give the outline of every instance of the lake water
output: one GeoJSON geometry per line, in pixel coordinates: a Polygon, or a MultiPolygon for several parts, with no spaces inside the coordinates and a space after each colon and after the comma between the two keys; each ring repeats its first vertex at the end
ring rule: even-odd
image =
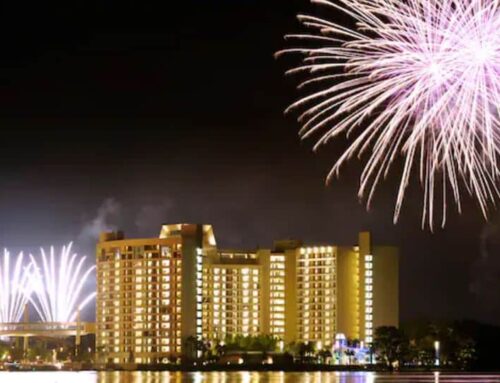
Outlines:
{"type": "Polygon", "coordinates": [[[192,383],[256,383],[260,382],[271,383],[393,383],[493,383],[500,382],[500,375],[487,374],[479,375],[457,374],[378,374],[367,372],[250,372],[246,371],[236,372],[123,372],[62,372],[0,372],[0,383],[192,383]]]}
{"type": "Polygon", "coordinates": [[[427,383],[500,383],[500,375],[486,374],[480,375],[458,374],[377,374],[373,373],[309,372],[249,372],[244,371],[240,372],[0,372],[0,383],[131,383],[241,383],[324,383],[427,383]]]}

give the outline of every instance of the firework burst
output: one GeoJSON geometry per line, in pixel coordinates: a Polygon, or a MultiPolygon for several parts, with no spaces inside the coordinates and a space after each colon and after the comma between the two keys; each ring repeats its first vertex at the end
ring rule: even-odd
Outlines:
{"type": "Polygon", "coordinates": [[[84,264],[86,257],[80,257],[75,253],[71,254],[72,242],[65,246],[63,246],[56,260],[56,253],[54,247],[51,247],[48,256],[43,248],[41,250],[41,267],[39,267],[36,259],[31,254],[30,256],[33,267],[31,278],[31,287],[33,295],[30,301],[43,322],[71,322],[75,321],[78,310],[80,310],[95,297],[95,292],[88,295],[80,300],[83,288],[90,275],[96,266],[91,266],[84,271],[84,264]]]}
{"type": "Polygon", "coordinates": [[[24,267],[23,262],[23,253],[21,253],[12,261],[9,251],[4,250],[3,259],[0,263],[0,323],[10,323],[19,322],[23,314],[24,308],[28,301],[30,288],[30,267],[24,267]]]}
{"type": "Polygon", "coordinates": [[[422,224],[433,228],[437,206],[441,205],[441,225],[445,226],[447,202],[452,199],[460,213],[463,191],[474,197],[485,217],[499,195],[498,185],[499,171],[497,162],[500,146],[499,130],[500,82],[500,6],[498,0],[312,0],[312,2],[344,13],[355,21],[357,27],[349,28],[320,17],[300,15],[299,19],[310,32],[286,36],[302,44],[299,48],[288,49],[278,53],[297,53],[303,56],[301,65],[286,72],[291,74],[304,73],[309,75],[298,88],[314,87],[306,96],[290,106],[289,110],[300,110],[301,135],[304,139],[320,133],[315,149],[340,135],[350,137],[350,144],[334,165],[328,177],[338,176],[341,167],[350,157],[366,154],[367,159],[360,181],[359,198],[366,198],[369,207],[378,183],[386,177],[395,160],[403,157],[403,166],[394,213],[394,223],[398,220],[407,187],[414,172],[418,175],[424,190],[422,224]]]}

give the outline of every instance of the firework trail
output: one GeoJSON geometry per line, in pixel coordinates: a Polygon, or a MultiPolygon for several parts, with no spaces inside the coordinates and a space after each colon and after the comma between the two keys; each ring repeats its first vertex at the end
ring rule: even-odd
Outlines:
{"type": "Polygon", "coordinates": [[[359,198],[365,198],[369,207],[378,183],[388,175],[390,169],[398,158],[403,157],[403,167],[395,205],[394,222],[398,220],[408,184],[415,172],[423,186],[423,203],[422,226],[433,228],[437,210],[441,210],[441,225],[445,226],[447,203],[452,200],[460,213],[462,196],[464,190],[475,199],[485,217],[499,195],[498,185],[499,173],[497,158],[500,148],[499,123],[500,91],[500,0],[312,0],[312,2],[346,14],[357,24],[353,29],[320,17],[300,15],[299,19],[309,32],[286,36],[302,46],[281,51],[277,55],[293,53],[302,55],[302,64],[286,73],[308,75],[298,88],[312,88],[306,96],[290,106],[288,110],[300,110],[301,136],[305,138],[320,134],[314,150],[340,135],[346,135],[350,140],[348,148],[337,160],[328,177],[338,176],[341,167],[350,157],[366,155],[367,159],[360,180],[359,198]]]}
{"type": "Polygon", "coordinates": [[[10,253],[4,249],[3,259],[0,263],[0,323],[12,323],[20,321],[29,298],[30,284],[30,267],[24,267],[23,262],[23,253],[20,253],[15,260],[11,260],[10,253]]]}
{"type": "Polygon", "coordinates": [[[48,256],[43,248],[41,250],[41,260],[42,267],[39,267],[37,260],[30,254],[31,261],[33,266],[31,288],[33,292],[31,302],[43,322],[74,322],[76,318],[78,309],[80,310],[95,297],[95,292],[88,295],[80,300],[83,287],[89,276],[96,267],[92,266],[83,271],[83,268],[86,257],[81,257],[77,262],[78,256],[76,253],[71,254],[72,242],[65,246],[63,246],[60,253],[57,257],[57,262],[54,247],[50,247],[50,252],[48,256]]]}

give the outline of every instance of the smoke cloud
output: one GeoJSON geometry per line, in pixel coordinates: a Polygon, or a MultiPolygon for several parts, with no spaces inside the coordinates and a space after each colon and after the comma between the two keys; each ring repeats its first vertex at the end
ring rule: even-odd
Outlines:
{"type": "Polygon", "coordinates": [[[172,209],[174,205],[172,201],[168,200],[158,204],[145,205],[140,207],[135,219],[135,223],[139,236],[150,236],[155,235],[159,231],[160,225],[164,223],[168,223],[169,213],[172,209]]]}
{"type": "Polygon", "coordinates": [[[469,286],[469,290],[475,297],[478,308],[483,314],[483,316],[493,322],[500,313],[500,303],[498,299],[498,284],[500,280],[500,257],[497,256],[500,252],[500,226],[498,221],[489,223],[483,227],[480,238],[480,257],[472,265],[471,269],[472,277],[469,286]]]}
{"type": "Polygon", "coordinates": [[[92,246],[95,246],[95,243],[98,238],[100,233],[104,231],[110,231],[118,229],[117,223],[121,214],[122,210],[121,204],[115,198],[108,198],[100,205],[95,216],[89,221],[85,223],[78,237],[78,243],[84,246],[92,243],[92,246]]]}

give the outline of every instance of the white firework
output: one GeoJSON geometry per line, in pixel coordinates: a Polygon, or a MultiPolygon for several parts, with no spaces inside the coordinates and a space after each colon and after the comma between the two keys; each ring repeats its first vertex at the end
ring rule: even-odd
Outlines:
{"type": "Polygon", "coordinates": [[[50,252],[48,256],[43,248],[41,248],[41,268],[35,258],[30,254],[31,261],[34,266],[32,273],[32,282],[31,286],[33,293],[30,301],[43,322],[74,322],[76,318],[78,311],[83,309],[95,296],[95,292],[89,294],[81,299],[82,290],[91,273],[95,269],[95,265],[84,270],[85,256],[79,258],[77,253],[71,254],[72,242],[65,246],[63,246],[56,260],[56,253],[53,246],[50,247],[50,252]]]}
{"type": "Polygon", "coordinates": [[[302,43],[300,47],[277,53],[298,53],[303,56],[302,64],[287,73],[305,73],[309,76],[299,87],[316,86],[308,95],[292,105],[289,110],[302,109],[299,120],[303,126],[300,134],[305,138],[323,132],[314,149],[341,135],[345,135],[351,140],[348,148],[337,160],[328,178],[339,174],[340,167],[353,156],[368,156],[360,181],[359,198],[366,198],[368,207],[378,183],[387,176],[391,167],[400,156],[404,160],[394,215],[394,223],[398,220],[405,193],[413,173],[417,173],[424,190],[422,225],[434,226],[435,200],[442,200],[442,227],[446,221],[447,200],[453,200],[460,213],[463,189],[476,200],[485,217],[499,195],[498,186],[499,172],[497,158],[500,151],[500,8],[498,0],[312,0],[312,2],[343,13],[357,23],[354,29],[320,17],[300,15],[299,20],[312,32],[286,36],[302,43]]]}
{"type": "Polygon", "coordinates": [[[30,291],[30,266],[26,267],[23,264],[23,253],[20,253],[13,261],[8,250],[4,250],[2,261],[0,263],[0,323],[12,323],[21,321],[25,306],[28,302],[30,291]]]}

